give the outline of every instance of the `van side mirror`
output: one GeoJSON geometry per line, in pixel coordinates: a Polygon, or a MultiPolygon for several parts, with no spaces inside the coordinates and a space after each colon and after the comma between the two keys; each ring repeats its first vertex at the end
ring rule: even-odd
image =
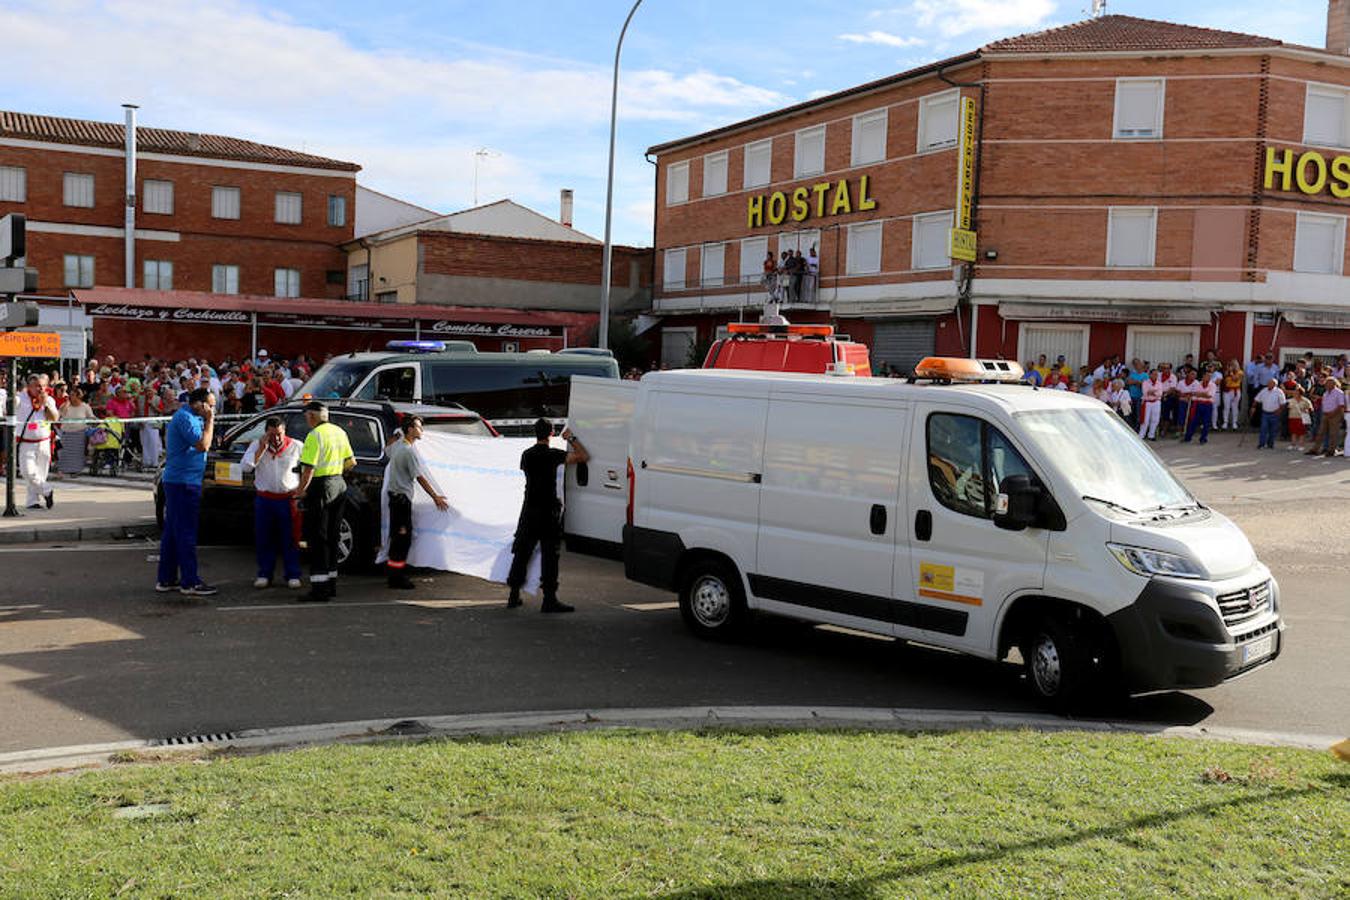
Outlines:
{"type": "Polygon", "coordinates": [[[1004,530],[1019,531],[1036,524],[1039,517],[1039,507],[1043,492],[1041,487],[1025,475],[1010,475],[1004,479],[1000,486],[1000,492],[996,497],[993,521],[996,526],[1004,530]]]}

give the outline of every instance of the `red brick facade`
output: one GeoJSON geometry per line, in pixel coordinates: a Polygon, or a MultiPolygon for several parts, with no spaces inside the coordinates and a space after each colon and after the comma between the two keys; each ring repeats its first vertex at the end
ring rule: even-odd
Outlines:
{"type": "MultiPolygon", "coordinates": [[[[418,234],[421,272],[434,274],[587,285],[601,283],[603,252],[603,245],[595,244],[437,231],[425,231],[418,234]]],[[[651,249],[615,245],[612,249],[611,286],[616,287],[632,286],[649,290],[652,282],[651,249]],[[632,281],[636,263],[636,282],[632,281]]]]}
{"type": "MultiPolygon", "coordinates": [[[[256,163],[227,164],[199,158],[170,161],[140,155],[137,170],[137,197],[143,198],[146,179],[173,183],[173,214],[154,214],[138,208],[135,222],[141,235],[136,242],[136,286],[142,286],[144,259],[173,262],[173,287],[182,290],[211,291],[213,264],[239,265],[239,293],[274,294],[276,268],[299,269],[301,296],[341,298],[344,291],[346,256],[337,246],[353,237],[355,183],[353,171],[328,170],[284,171],[286,167],[256,163]],[[212,217],[213,186],[240,188],[240,216],[238,220],[212,217]],[[275,222],[275,196],[278,191],[302,194],[301,224],[282,224],[275,222]],[[328,225],[328,196],[345,198],[345,225],[328,225]],[[329,284],[328,272],[343,273],[329,284]]],[[[0,166],[20,167],[25,170],[26,202],[0,202],[0,213],[25,213],[29,222],[27,263],[39,269],[41,293],[63,293],[66,289],[63,261],[65,254],[93,255],[96,285],[125,285],[123,237],[125,180],[124,159],[105,149],[65,145],[13,146],[0,136],[0,166]],[[88,174],[94,177],[94,207],[86,208],[63,205],[64,173],[88,174]],[[72,225],[116,230],[102,235],[72,234],[72,225]]]]}
{"type": "MultiPolygon", "coordinates": [[[[1334,350],[1350,349],[1350,253],[1343,221],[1350,212],[1350,150],[1305,142],[1305,104],[1312,84],[1350,87],[1350,57],[1281,45],[1279,41],[1114,16],[994,44],[978,52],[737,125],[658,147],[655,310],[672,326],[698,311],[701,339],[726,320],[757,315],[765,295],[756,278],[740,275],[742,242],[764,236],[777,256],[784,232],[818,228],[820,281],[817,302],[786,310],[792,320],[825,314],[856,339],[919,319],[933,320],[931,351],[1012,357],[1044,340],[1055,325],[1084,325],[1082,347],[1066,353],[1076,365],[1158,344],[1161,331],[1190,335],[1197,353],[1216,348],[1226,360],[1270,348],[1334,350]],[[980,116],[975,223],[980,248],[975,264],[917,267],[915,217],[954,209],[957,178],[956,148],[923,149],[918,115],[923,100],[956,91],[977,101],[980,116]],[[1294,258],[1299,214],[1320,214],[1342,223],[1334,268],[1323,275],[1294,258]],[[1267,150],[1320,153],[1330,174],[1325,189],[1315,192],[1267,184],[1267,150]],[[1160,83],[1161,134],[1118,134],[1118,110],[1132,78],[1160,83]],[[810,189],[812,207],[804,221],[758,227],[750,210],[753,196],[810,189]],[[815,184],[865,179],[876,208],[815,217],[815,184]],[[1108,257],[1112,217],[1142,216],[1154,231],[1147,261],[1108,257]],[[855,116],[880,110],[888,116],[883,162],[853,166],[855,116]],[[881,222],[880,271],[850,275],[848,225],[881,222]],[[793,178],[796,132],[825,126],[824,173],[804,179],[793,178]],[[773,139],[770,184],[745,190],[743,176],[747,144],[773,139]],[[727,151],[727,192],[704,197],[703,160],[727,151]],[[671,167],[689,162],[688,201],[671,203],[667,195],[671,167]],[[700,283],[709,246],[723,254],[723,283],[700,283]],[[667,251],[685,254],[682,286],[664,270],[667,251]],[[1345,196],[1337,198],[1336,165],[1344,165],[1345,196]]],[[[1315,183],[1319,167],[1314,159],[1301,177],[1315,183]]]]}

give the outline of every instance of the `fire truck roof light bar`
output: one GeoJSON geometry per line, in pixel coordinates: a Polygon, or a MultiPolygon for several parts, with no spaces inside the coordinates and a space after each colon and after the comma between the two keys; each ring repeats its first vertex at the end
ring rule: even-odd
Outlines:
{"type": "Polygon", "coordinates": [[[780,335],[829,336],[833,335],[833,327],[828,325],[798,325],[743,323],[732,323],[727,326],[728,334],[755,335],[780,335]]]}

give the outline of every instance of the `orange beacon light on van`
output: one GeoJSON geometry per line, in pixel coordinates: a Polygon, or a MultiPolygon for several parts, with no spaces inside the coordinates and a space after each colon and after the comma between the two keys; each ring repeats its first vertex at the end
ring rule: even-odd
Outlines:
{"type": "Polygon", "coordinates": [[[1020,382],[1025,372],[1019,363],[1003,360],[962,358],[958,357],[928,357],[923,359],[914,367],[915,378],[959,382],[1020,382]]]}

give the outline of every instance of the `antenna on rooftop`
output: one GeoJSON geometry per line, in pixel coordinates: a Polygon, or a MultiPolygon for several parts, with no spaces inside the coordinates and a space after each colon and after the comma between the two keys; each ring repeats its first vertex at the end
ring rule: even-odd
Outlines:
{"type": "Polygon", "coordinates": [[[1091,18],[1099,18],[1105,15],[1106,12],[1107,0],[1093,0],[1092,4],[1091,13],[1091,18]]]}
{"type": "Polygon", "coordinates": [[[483,160],[494,157],[498,157],[502,154],[484,147],[474,151],[475,160],[474,169],[473,198],[473,204],[476,208],[479,204],[478,181],[479,166],[483,160]]]}

